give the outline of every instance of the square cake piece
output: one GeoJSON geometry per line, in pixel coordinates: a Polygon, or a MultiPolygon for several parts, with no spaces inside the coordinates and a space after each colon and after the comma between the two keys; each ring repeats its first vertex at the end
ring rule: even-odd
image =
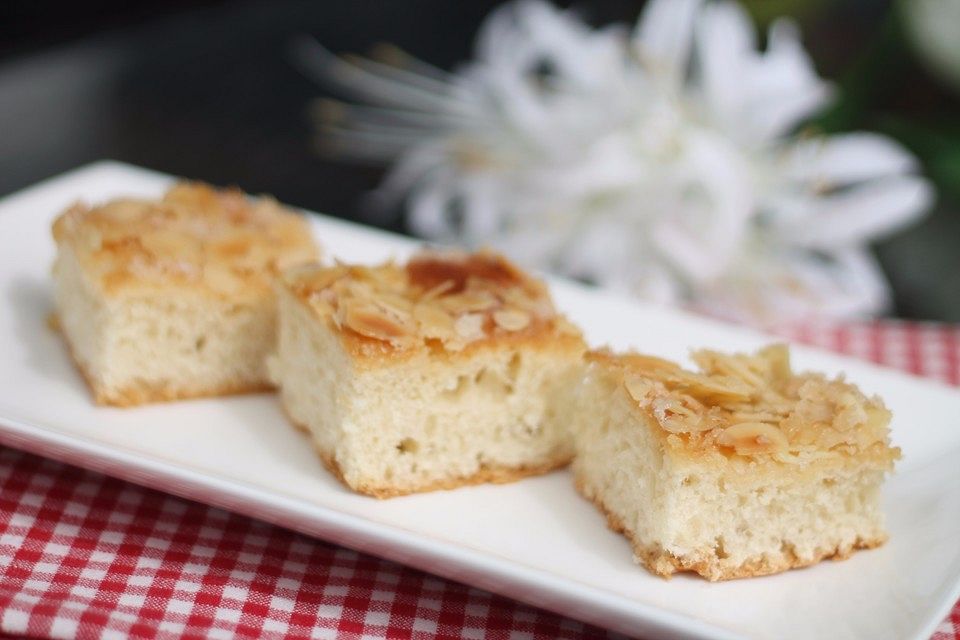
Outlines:
{"type": "Polygon", "coordinates": [[[161,200],[119,199],[94,208],[76,204],[57,218],[52,229],[58,252],[53,270],[55,289],[56,322],[97,403],[120,406],[185,398],[248,392],[270,388],[264,358],[276,348],[276,311],[272,281],[283,267],[317,258],[318,252],[305,219],[267,197],[252,199],[237,190],[217,190],[201,184],[182,183],[171,188],[161,200]]]}
{"type": "Polygon", "coordinates": [[[554,418],[550,397],[580,369],[585,346],[579,331],[556,312],[544,283],[529,277],[499,255],[483,252],[475,254],[424,252],[403,265],[311,267],[294,269],[286,273],[279,292],[280,320],[278,357],[272,362],[284,408],[294,423],[310,433],[325,465],[351,489],[380,498],[483,482],[507,482],[568,464],[573,450],[564,423],[554,418]]]}
{"type": "Polygon", "coordinates": [[[570,403],[576,451],[573,469],[578,490],[604,512],[611,528],[626,535],[632,544],[635,560],[665,578],[678,571],[693,571],[712,581],[770,574],[832,558],[845,558],[857,549],[876,547],[886,540],[879,503],[880,485],[901,452],[889,444],[889,412],[878,398],[868,398],[842,378],[830,379],[815,373],[792,373],[787,348],[777,344],[750,355],[697,351],[692,356],[701,371],[691,372],[669,361],[634,354],[616,355],[603,351],[588,353],[588,373],[570,403]]]}

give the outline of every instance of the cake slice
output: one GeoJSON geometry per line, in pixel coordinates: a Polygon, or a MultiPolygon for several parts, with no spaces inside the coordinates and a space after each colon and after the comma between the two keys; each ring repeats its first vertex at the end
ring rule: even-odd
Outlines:
{"type": "Polygon", "coordinates": [[[272,281],[283,267],[317,258],[317,250],[305,220],[268,198],[251,199],[238,190],[217,190],[201,184],[181,183],[171,188],[161,200],[119,199],[93,208],[76,204],[58,217],[52,228],[58,251],[53,269],[57,323],[98,404],[126,406],[149,402],[256,391],[270,387],[263,359],[275,349],[276,313],[272,281]]]}
{"type": "Polygon", "coordinates": [[[573,467],[577,489],[604,512],[611,528],[626,535],[632,544],[635,560],[664,578],[681,571],[693,571],[712,581],[770,574],[832,558],[846,558],[853,550],[880,546],[886,539],[879,502],[881,482],[901,452],[889,444],[889,412],[878,398],[867,398],[853,384],[812,373],[792,373],[787,348],[778,344],[751,355],[730,355],[704,350],[692,354],[700,372],[690,372],[669,361],[634,354],[617,355],[604,351],[588,353],[588,372],[570,405],[576,451],[573,467]]]}
{"type": "Polygon", "coordinates": [[[292,421],[310,433],[324,463],[341,481],[354,490],[380,498],[482,482],[506,482],[568,464],[572,447],[562,421],[552,419],[553,408],[547,399],[579,369],[585,346],[579,331],[555,311],[546,287],[498,255],[424,252],[404,265],[309,267],[288,271],[279,288],[280,327],[278,356],[272,364],[284,407],[292,421]]]}

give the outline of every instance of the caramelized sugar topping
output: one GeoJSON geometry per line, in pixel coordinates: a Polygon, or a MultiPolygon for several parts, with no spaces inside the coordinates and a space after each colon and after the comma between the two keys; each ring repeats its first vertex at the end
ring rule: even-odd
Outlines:
{"type": "Polygon", "coordinates": [[[58,218],[53,225],[53,235],[58,243],[70,243],[84,266],[108,292],[172,284],[181,287],[200,287],[215,294],[233,296],[258,295],[269,290],[271,279],[284,267],[316,258],[317,252],[305,220],[266,197],[251,199],[237,189],[217,190],[199,183],[179,183],[169,190],[161,200],[119,199],[94,208],[76,204],[58,218]]]}
{"type": "Polygon", "coordinates": [[[899,455],[899,449],[890,447],[888,442],[890,414],[878,397],[869,398],[841,377],[832,380],[815,373],[793,373],[786,345],[772,345],[754,354],[726,354],[708,350],[695,351],[692,356],[700,371],[689,371],[670,361],[639,355],[616,356],[605,352],[590,354],[590,359],[612,366],[621,376],[622,384],[632,400],[666,432],[670,441],[694,449],[718,449],[730,455],[771,457],[784,462],[802,462],[822,457],[839,455],[875,457],[890,465],[899,455]]]}
{"type": "Polygon", "coordinates": [[[479,252],[450,259],[439,254],[421,254],[411,259],[405,267],[409,283],[413,286],[425,291],[444,285],[449,294],[458,294],[466,289],[470,278],[505,287],[523,284],[523,274],[513,265],[498,255],[487,252],[479,252]]]}
{"type": "Polygon", "coordinates": [[[378,341],[394,349],[407,349],[425,345],[440,346],[449,351],[460,351],[472,342],[492,337],[548,330],[579,335],[577,330],[556,313],[545,286],[540,282],[527,276],[503,257],[492,253],[423,252],[402,266],[390,263],[376,267],[337,265],[333,267],[308,267],[292,270],[285,276],[290,289],[322,315],[331,318],[337,327],[364,339],[378,341]]]}

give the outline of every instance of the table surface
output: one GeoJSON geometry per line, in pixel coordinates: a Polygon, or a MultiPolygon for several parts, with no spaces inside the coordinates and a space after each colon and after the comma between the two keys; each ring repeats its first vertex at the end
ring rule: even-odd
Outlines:
{"type": "MultiPolygon", "coordinates": [[[[315,540],[265,523],[11,449],[0,449],[0,633],[45,638],[129,637],[139,638],[326,637],[365,638],[596,638],[614,635],[603,630],[394,563],[315,540]]],[[[960,327],[887,321],[856,325],[812,324],[777,328],[778,334],[960,385],[960,327]]],[[[960,640],[960,602],[932,636],[936,640],[960,640]]]]}

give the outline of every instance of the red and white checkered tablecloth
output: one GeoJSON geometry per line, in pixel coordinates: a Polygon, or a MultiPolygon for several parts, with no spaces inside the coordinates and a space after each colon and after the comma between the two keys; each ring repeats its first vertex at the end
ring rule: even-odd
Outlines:
{"type": "MultiPolygon", "coordinates": [[[[0,449],[0,634],[46,638],[233,638],[237,637],[370,638],[596,638],[608,635],[605,631],[384,560],[327,544],[274,526],[11,449],[0,449]]],[[[960,327],[887,321],[858,325],[810,324],[779,329],[780,334],[960,385],[960,327]]],[[[936,640],[960,640],[960,604],[932,636],[936,640]]]]}

